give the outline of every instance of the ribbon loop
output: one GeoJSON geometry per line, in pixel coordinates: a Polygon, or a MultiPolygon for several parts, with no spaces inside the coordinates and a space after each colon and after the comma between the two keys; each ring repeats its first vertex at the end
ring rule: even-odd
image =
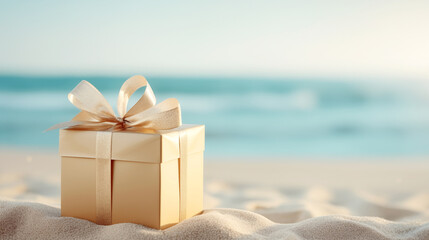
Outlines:
{"type": "Polygon", "coordinates": [[[83,79],[68,95],[68,98],[71,103],[81,110],[86,112],[90,114],[94,119],[101,121],[111,121],[116,118],[113,110],[104,97],[93,85],[83,79]]]}
{"type": "Polygon", "coordinates": [[[139,112],[143,111],[155,105],[156,103],[156,99],[154,94],[148,82],[143,76],[138,75],[132,77],[126,81],[123,84],[118,95],[117,107],[120,118],[128,117],[134,115],[139,112]],[[141,88],[146,86],[145,92],[143,94],[136,104],[127,112],[127,107],[129,99],[134,92],[141,88]]]}
{"type": "Polygon", "coordinates": [[[178,124],[181,125],[181,115],[179,102],[175,98],[170,98],[153,107],[126,119],[131,123],[127,124],[131,127],[143,128],[154,129],[168,129],[175,128],[178,124]]]}

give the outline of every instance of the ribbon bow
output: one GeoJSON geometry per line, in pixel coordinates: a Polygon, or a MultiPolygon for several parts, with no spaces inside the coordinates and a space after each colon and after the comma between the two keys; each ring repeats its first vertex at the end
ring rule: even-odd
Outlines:
{"type": "Polygon", "coordinates": [[[68,95],[68,98],[71,103],[81,110],[71,121],[60,123],[51,127],[47,131],[60,128],[65,128],[85,130],[95,130],[99,131],[108,130],[120,131],[129,128],[158,130],[171,129],[181,126],[181,115],[180,106],[178,100],[174,98],[170,98],[156,105],[156,98],[147,80],[142,76],[137,75],[132,77],[125,81],[120,90],[118,95],[117,106],[119,117],[116,116],[112,108],[102,94],[91,84],[83,79],[68,95]],[[127,111],[127,107],[129,99],[134,92],[146,85],[146,88],[143,94],[136,104],[127,111]]]}

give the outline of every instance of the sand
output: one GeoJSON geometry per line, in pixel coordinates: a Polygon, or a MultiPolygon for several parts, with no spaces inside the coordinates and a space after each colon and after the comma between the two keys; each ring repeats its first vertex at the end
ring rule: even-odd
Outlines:
{"type": "Polygon", "coordinates": [[[17,149],[1,149],[0,154],[0,239],[188,239],[192,238],[205,239],[429,239],[429,163],[423,159],[349,159],[345,160],[325,159],[267,159],[263,162],[252,159],[223,158],[207,159],[205,166],[205,210],[203,214],[187,220],[164,231],[155,230],[134,224],[118,224],[110,226],[100,226],[88,221],[72,218],[60,217],[60,164],[56,153],[17,149]]]}

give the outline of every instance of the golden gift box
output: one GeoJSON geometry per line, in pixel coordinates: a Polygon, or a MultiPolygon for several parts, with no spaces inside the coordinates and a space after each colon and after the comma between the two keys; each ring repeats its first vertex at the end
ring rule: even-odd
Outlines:
{"type": "Polygon", "coordinates": [[[59,124],[50,129],[67,128],[60,130],[59,151],[61,158],[61,215],[85,219],[104,225],[119,223],[135,223],[158,229],[164,229],[202,212],[203,208],[203,157],[205,138],[205,129],[203,125],[181,125],[180,107],[176,99],[169,99],[155,106],[155,97],[146,79],[140,76],[134,76],[125,82],[120,91],[118,99],[118,111],[120,117],[116,117],[102,95],[88,82],[82,81],[69,95],[69,100],[82,111],[71,121],[59,124]],[[127,112],[126,107],[129,97],[140,87],[146,87],[145,92],[137,103],[127,112]]]}

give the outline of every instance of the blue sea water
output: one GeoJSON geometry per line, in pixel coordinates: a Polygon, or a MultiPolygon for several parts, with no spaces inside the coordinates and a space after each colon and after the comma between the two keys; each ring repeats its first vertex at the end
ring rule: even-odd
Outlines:
{"type": "MultiPolygon", "coordinates": [[[[183,123],[206,124],[206,156],[222,156],[261,157],[261,161],[270,156],[368,157],[389,156],[425,156],[429,154],[429,84],[422,82],[356,81],[305,79],[185,78],[157,77],[148,77],[159,102],[170,97],[177,98],[181,102],[183,123]]],[[[80,77],[40,77],[0,76],[0,147],[21,146],[36,148],[58,148],[58,131],[42,132],[52,125],[71,119],[78,111],[67,99],[67,93],[84,78],[97,87],[114,107],[118,91],[126,77],[106,77],[100,76],[80,77]]]]}

